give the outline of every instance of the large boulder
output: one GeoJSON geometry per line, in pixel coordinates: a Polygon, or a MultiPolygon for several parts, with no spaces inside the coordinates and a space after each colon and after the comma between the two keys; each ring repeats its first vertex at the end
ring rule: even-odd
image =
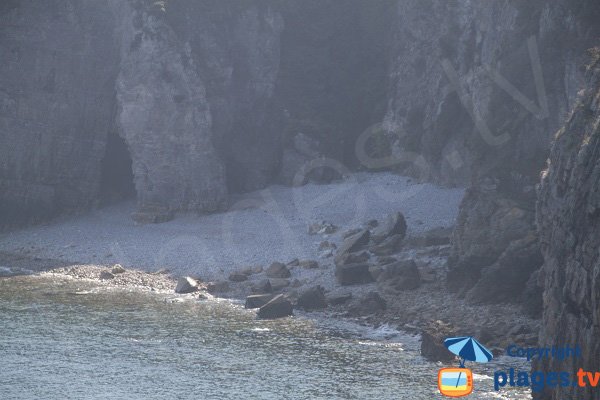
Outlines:
{"type": "Polygon", "coordinates": [[[383,312],[387,307],[387,303],[381,296],[378,292],[372,291],[360,298],[355,300],[349,309],[350,315],[356,316],[360,316],[371,315],[383,312]]]}
{"type": "Polygon", "coordinates": [[[382,271],[378,275],[377,280],[378,284],[385,287],[386,290],[389,289],[396,291],[412,290],[418,288],[421,284],[421,277],[416,263],[412,260],[403,260],[382,267],[382,271]]]}
{"type": "Polygon", "coordinates": [[[291,274],[290,270],[287,268],[285,264],[278,262],[274,262],[268,267],[266,271],[266,275],[270,278],[288,278],[292,275],[291,274]]]}
{"type": "Polygon", "coordinates": [[[537,235],[532,233],[522,239],[513,241],[494,264],[482,269],[480,280],[466,293],[466,299],[473,303],[493,303],[522,301],[526,285],[534,271],[538,270],[542,264],[543,260],[539,247],[537,235]]]}
{"type": "Polygon", "coordinates": [[[369,271],[369,264],[365,263],[357,263],[355,264],[340,265],[336,266],[335,275],[338,281],[342,285],[347,285],[362,284],[369,283],[374,281],[369,271]]]}
{"type": "Polygon", "coordinates": [[[274,294],[259,294],[257,295],[251,295],[246,297],[245,306],[246,309],[254,309],[262,307],[274,298],[274,294]]]}
{"type": "Polygon", "coordinates": [[[180,277],[177,282],[176,289],[175,287],[175,292],[180,294],[191,293],[197,291],[199,283],[194,279],[190,277],[180,277]]]}
{"type": "Polygon", "coordinates": [[[345,239],[338,249],[336,255],[336,264],[338,263],[337,260],[345,256],[346,254],[358,251],[368,244],[370,239],[370,234],[369,230],[362,230],[345,239]]]}
{"type": "Polygon", "coordinates": [[[380,256],[388,256],[397,252],[401,249],[402,246],[403,236],[399,234],[395,234],[386,238],[378,244],[371,246],[369,250],[374,254],[380,256]]]}
{"type": "Polygon", "coordinates": [[[390,215],[372,231],[372,238],[375,243],[380,243],[387,238],[394,235],[399,235],[401,240],[406,236],[407,225],[404,216],[401,212],[397,212],[390,215]]]}
{"type": "Polygon", "coordinates": [[[327,302],[325,296],[324,290],[321,286],[317,286],[307,290],[300,295],[297,301],[297,307],[307,310],[323,309],[327,307],[327,302]]]}
{"type": "Polygon", "coordinates": [[[447,362],[452,361],[455,357],[444,345],[444,341],[446,338],[455,336],[452,326],[441,321],[436,321],[431,323],[426,327],[425,327],[421,333],[422,340],[421,343],[421,355],[428,360],[436,362],[438,361],[447,362]]]}
{"type": "Polygon", "coordinates": [[[282,295],[278,295],[261,307],[259,309],[258,314],[258,318],[263,319],[275,319],[293,315],[293,306],[291,302],[286,298],[282,295]]]}

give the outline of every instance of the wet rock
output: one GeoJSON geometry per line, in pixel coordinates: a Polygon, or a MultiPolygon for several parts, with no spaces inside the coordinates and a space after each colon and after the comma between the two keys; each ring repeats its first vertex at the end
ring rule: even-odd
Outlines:
{"type": "Polygon", "coordinates": [[[111,272],[107,271],[101,271],[99,277],[100,280],[110,280],[115,278],[115,277],[111,272]]]}
{"type": "Polygon", "coordinates": [[[360,316],[376,314],[381,312],[385,310],[387,306],[386,301],[382,298],[378,292],[372,291],[363,297],[355,301],[352,305],[349,310],[350,315],[355,316],[360,316]]]}
{"type": "Polygon", "coordinates": [[[226,281],[215,281],[217,282],[212,282],[207,284],[206,289],[208,293],[212,294],[225,293],[229,291],[230,289],[229,283],[226,281]]]}
{"type": "Polygon", "coordinates": [[[338,281],[342,285],[347,285],[362,284],[369,283],[374,281],[369,271],[369,264],[365,263],[359,263],[355,264],[351,264],[343,265],[336,266],[335,275],[338,281]]]}
{"type": "Polygon", "coordinates": [[[268,267],[266,271],[266,275],[270,278],[289,278],[291,275],[291,273],[285,264],[278,262],[274,262],[268,267]]]}
{"type": "Polygon", "coordinates": [[[315,269],[319,268],[319,264],[317,261],[311,260],[302,260],[301,262],[300,260],[299,266],[306,269],[315,269]]]}
{"type": "Polygon", "coordinates": [[[342,293],[340,294],[334,294],[327,297],[327,303],[334,306],[339,305],[345,304],[346,303],[353,298],[351,293],[342,293]]]}
{"type": "Polygon", "coordinates": [[[298,266],[299,264],[299,260],[300,259],[296,258],[287,263],[288,266],[298,266]]]}
{"type": "Polygon", "coordinates": [[[293,306],[291,302],[286,298],[282,295],[278,295],[261,307],[259,309],[257,316],[261,319],[273,319],[280,318],[293,315],[293,306]]]}
{"type": "Polygon", "coordinates": [[[421,333],[422,340],[421,343],[421,355],[428,360],[436,362],[437,361],[448,362],[454,360],[455,356],[444,346],[444,341],[446,338],[455,336],[452,326],[441,321],[435,321],[428,325],[421,333]]]}
{"type": "Polygon", "coordinates": [[[248,280],[248,275],[245,274],[241,272],[234,272],[229,275],[229,280],[233,282],[242,282],[248,280]]]}
{"type": "Polygon", "coordinates": [[[297,301],[297,307],[307,310],[323,309],[327,307],[327,302],[325,296],[324,290],[321,286],[317,286],[307,290],[300,295],[297,301]]]}
{"type": "Polygon", "coordinates": [[[270,278],[269,280],[272,291],[276,292],[281,290],[289,286],[290,286],[290,282],[288,279],[280,278],[270,278]]]}
{"type": "Polygon", "coordinates": [[[257,295],[251,295],[246,297],[245,306],[246,309],[254,309],[262,307],[274,298],[274,294],[259,294],[257,295]]]}
{"type": "Polygon", "coordinates": [[[395,235],[399,235],[401,240],[405,238],[407,227],[406,222],[404,216],[401,212],[397,212],[388,216],[379,226],[374,229],[372,234],[372,238],[375,243],[380,243],[389,237],[395,235]]]}
{"type": "Polygon", "coordinates": [[[385,286],[386,289],[392,289],[396,291],[411,290],[418,288],[421,284],[421,278],[416,263],[412,260],[403,260],[383,267],[383,271],[379,275],[377,280],[380,285],[385,286]]]}
{"type": "Polygon", "coordinates": [[[398,252],[402,248],[402,244],[403,238],[401,235],[398,234],[388,237],[378,244],[373,246],[369,249],[373,254],[381,256],[387,256],[398,252]]]}
{"type": "Polygon", "coordinates": [[[181,294],[190,293],[194,292],[198,290],[198,281],[190,277],[180,277],[177,282],[176,289],[175,287],[175,292],[181,294]]]}
{"type": "Polygon", "coordinates": [[[263,279],[252,284],[251,287],[251,291],[254,293],[258,294],[271,293],[273,290],[269,279],[263,279]]]}
{"type": "Polygon", "coordinates": [[[367,227],[371,229],[376,227],[379,226],[379,222],[375,219],[371,219],[373,220],[369,220],[366,225],[367,225],[367,227]]]}
{"type": "Polygon", "coordinates": [[[115,264],[112,268],[111,273],[114,275],[121,274],[126,272],[125,268],[124,268],[119,264],[115,264]]]}
{"type": "Polygon", "coordinates": [[[320,251],[329,250],[333,250],[337,249],[337,246],[333,243],[329,241],[325,240],[327,241],[322,241],[319,245],[318,250],[320,251]]]}

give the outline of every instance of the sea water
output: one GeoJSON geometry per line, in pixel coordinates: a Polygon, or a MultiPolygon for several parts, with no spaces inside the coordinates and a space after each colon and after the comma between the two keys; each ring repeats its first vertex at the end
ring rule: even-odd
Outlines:
{"type": "MultiPolygon", "coordinates": [[[[159,293],[130,288],[109,288],[90,281],[75,280],[50,274],[0,278],[0,399],[343,399],[426,399],[441,398],[437,389],[437,372],[443,365],[426,361],[419,354],[417,340],[389,329],[371,331],[350,323],[339,323],[322,315],[316,319],[307,314],[273,321],[256,320],[254,311],[244,310],[242,306],[225,300],[197,300],[168,293],[159,293]]],[[[475,399],[529,399],[526,390],[493,392],[490,366],[485,369],[475,366],[475,399]]]]}

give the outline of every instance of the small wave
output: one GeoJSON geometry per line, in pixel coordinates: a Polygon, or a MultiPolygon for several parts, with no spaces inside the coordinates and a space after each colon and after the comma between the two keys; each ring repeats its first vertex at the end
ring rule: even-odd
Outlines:
{"type": "Polygon", "coordinates": [[[268,328],[261,328],[255,327],[257,328],[254,328],[250,331],[257,332],[268,332],[272,330],[268,328]]]}

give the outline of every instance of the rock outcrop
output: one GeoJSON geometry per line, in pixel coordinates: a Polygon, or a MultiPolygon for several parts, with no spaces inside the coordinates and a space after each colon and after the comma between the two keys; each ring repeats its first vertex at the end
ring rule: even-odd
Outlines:
{"type": "MultiPolygon", "coordinates": [[[[566,371],[575,374],[581,368],[587,371],[600,371],[600,258],[598,250],[600,246],[600,48],[592,51],[594,60],[588,68],[589,80],[587,88],[582,92],[575,108],[568,118],[565,126],[557,134],[548,163],[548,169],[543,175],[537,206],[537,220],[544,263],[541,272],[545,282],[543,323],[540,340],[542,346],[562,345],[581,346],[582,358],[568,358],[562,361],[552,358],[535,363],[534,369],[545,371],[566,371]]],[[[600,399],[600,391],[589,386],[585,388],[573,387],[560,387],[535,396],[541,399],[558,399],[571,398],[600,399]]]]}

